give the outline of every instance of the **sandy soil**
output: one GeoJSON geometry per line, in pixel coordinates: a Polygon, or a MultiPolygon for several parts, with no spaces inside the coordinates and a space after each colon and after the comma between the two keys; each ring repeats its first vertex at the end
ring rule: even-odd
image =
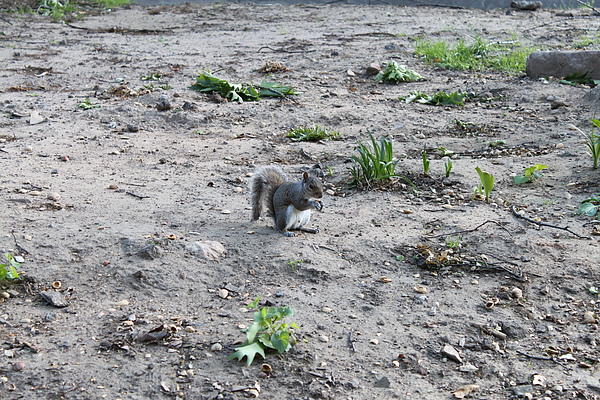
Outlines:
{"type": "Polygon", "coordinates": [[[459,397],[461,386],[478,385],[470,398],[599,398],[597,300],[589,287],[599,287],[599,247],[590,218],[573,214],[583,200],[597,193],[599,177],[574,126],[584,126],[594,110],[581,99],[590,89],[496,73],[451,72],[431,67],[411,55],[414,37],[453,40],[480,35],[488,41],[520,40],[528,45],[568,48],[583,35],[598,32],[599,21],[582,10],[527,13],[388,6],[256,6],[245,3],[120,9],[64,25],[33,15],[4,15],[1,25],[0,136],[1,249],[21,258],[23,282],[2,288],[9,296],[0,306],[0,399],[238,399],[257,393],[243,389],[260,386],[260,399],[435,399],[459,397]],[[287,238],[275,231],[270,220],[251,225],[246,183],[257,165],[279,164],[296,180],[301,169],[321,164],[327,189],[324,212],[312,216],[320,234],[287,238]],[[272,304],[292,306],[300,341],[287,355],[267,355],[272,373],[261,372],[261,360],[250,366],[228,360],[252,314],[243,306],[258,296],[272,304]],[[413,178],[419,191],[397,185],[394,190],[350,191],[349,158],[366,133],[393,136],[400,172],[413,178]],[[266,61],[276,61],[289,69],[265,77],[294,86],[301,94],[292,99],[239,103],[223,102],[189,89],[198,71],[206,69],[233,82],[261,82],[266,61]],[[366,65],[394,59],[424,75],[426,81],[400,85],[381,85],[364,75],[366,65]],[[426,92],[463,90],[472,96],[463,108],[401,103],[397,98],[417,89],[426,92]],[[285,136],[290,128],[315,124],[341,132],[340,140],[323,143],[294,143],[285,136]],[[478,180],[476,165],[497,177],[491,203],[471,199],[478,180]],[[216,262],[193,253],[194,242],[219,241],[227,251],[216,262]],[[535,183],[515,186],[511,177],[537,162],[549,166],[535,183]],[[440,147],[454,151],[451,179],[445,179],[440,147]],[[69,305],[55,308],[39,293],[60,292],[69,305]],[[422,177],[420,152],[426,145],[431,162],[430,177],[422,177]],[[513,207],[532,219],[573,231],[532,224],[513,215],[513,207]],[[172,107],[159,112],[160,95],[166,95],[172,107]],[[87,99],[99,108],[81,109],[77,104],[87,99]],[[134,90],[152,84],[155,90],[146,94],[134,90]],[[159,73],[161,81],[140,80],[159,73]],[[457,119],[471,128],[458,129],[457,119]],[[566,106],[551,107],[556,99],[566,106]]]}

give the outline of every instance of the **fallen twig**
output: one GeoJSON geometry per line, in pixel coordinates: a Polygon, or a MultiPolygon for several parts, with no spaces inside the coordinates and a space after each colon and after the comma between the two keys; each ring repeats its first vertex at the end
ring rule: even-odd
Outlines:
{"type": "Polygon", "coordinates": [[[536,221],[518,213],[515,207],[513,205],[511,208],[513,214],[517,217],[525,220],[538,226],[544,226],[562,230],[564,230],[579,238],[584,239],[591,239],[591,237],[587,236],[583,236],[576,233],[569,229],[569,227],[562,227],[555,225],[542,222],[536,221]]]}
{"type": "Polygon", "coordinates": [[[501,223],[496,221],[489,220],[484,222],[476,227],[471,229],[463,230],[449,233],[441,234],[430,236],[424,236],[425,239],[433,238],[449,236],[464,233],[474,232],[483,226],[489,223],[494,223],[501,227],[503,229],[510,233],[501,223]]]}
{"type": "Polygon", "coordinates": [[[507,339],[507,335],[506,334],[502,332],[492,328],[486,325],[478,323],[471,323],[471,325],[480,329],[485,333],[496,337],[502,340],[506,340],[507,339]]]}
{"type": "Polygon", "coordinates": [[[18,242],[16,237],[14,231],[12,231],[11,234],[15,243],[15,246],[24,254],[29,254],[29,251],[21,246],[18,242]]]}
{"type": "Polygon", "coordinates": [[[143,199],[151,197],[149,196],[144,196],[138,195],[134,193],[127,191],[125,193],[130,195],[139,199],[143,199]]]}
{"type": "Polygon", "coordinates": [[[594,15],[600,15],[600,12],[592,6],[591,5],[580,0],[576,0],[581,6],[589,8],[595,12],[596,14],[594,15]]]}

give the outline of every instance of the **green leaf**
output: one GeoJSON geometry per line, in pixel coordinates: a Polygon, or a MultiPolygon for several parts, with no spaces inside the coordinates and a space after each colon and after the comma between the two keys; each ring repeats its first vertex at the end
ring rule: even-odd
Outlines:
{"type": "Polygon", "coordinates": [[[520,175],[518,175],[514,177],[514,184],[517,185],[529,182],[530,181],[530,177],[524,174],[520,175]]]}
{"type": "Polygon", "coordinates": [[[494,177],[490,174],[487,172],[482,171],[479,167],[476,167],[476,171],[477,171],[480,177],[481,185],[482,186],[485,193],[485,200],[488,201],[491,193],[494,187],[494,177]]]}
{"type": "Polygon", "coordinates": [[[253,342],[255,338],[257,333],[261,330],[261,323],[256,321],[247,329],[246,334],[247,338],[246,343],[250,343],[253,342]]]}
{"type": "Polygon", "coordinates": [[[271,335],[270,340],[272,344],[272,347],[276,350],[281,354],[287,351],[291,348],[291,336],[289,331],[280,330],[271,335]]]}
{"type": "Polygon", "coordinates": [[[260,354],[265,359],[265,355],[263,347],[257,342],[250,344],[237,348],[235,352],[227,357],[230,359],[238,358],[236,360],[241,361],[246,356],[246,363],[248,366],[252,364],[256,355],[256,354],[260,354]]]}
{"type": "Polygon", "coordinates": [[[576,213],[585,215],[595,217],[598,212],[598,206],[590,202],[583,202],[579,208],[576,213]]]}

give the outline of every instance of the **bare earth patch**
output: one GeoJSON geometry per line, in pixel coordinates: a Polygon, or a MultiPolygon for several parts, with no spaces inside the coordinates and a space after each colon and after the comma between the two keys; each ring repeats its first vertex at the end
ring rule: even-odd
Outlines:
{"type": "Polygon", "coordinates": [[[239,399],[255,395],[267,399],[435,399],[468,396],[475,398],[599,398],[597,296],[588,289],[599,286],[599,246],[589,218],[573,214],[582,201],[597,193],[599,177],[574,125],[583,126],[595,111],[581,99],[590,89],[491,72],[456,72],[429,67],[412,55],[412,40],[418,36],[452,41],[477,35],[493,43],[519,38],[526,46],[565,47],[599,26],[598,18],[586,16],[586,11],[493,12],[439,8],[382,6],[209,4],[122,9],[65,25],[31,15],[6,14],[1,25],[0,154],[1,248],[23,258],[23,282],[2,288],[9,296],[0,305],[0,399],[239,399]],[[251,225],[246,183],[256,166],[277,163],[296,179],[302,169],[319,163],[325,174],[324,212],[312,215],[319,234],[287,238],[275,231],[270,220],[251,225]],[[258,296],[274,305],[292,307],[300,341],[288,354],[266,356],[270,369],[228,360],[253,315],[243,306],[258,296]],[[418,190],[400,180],[385,190],[357,191],[349,189],[349,158],[367,133],[392,135],[401,173],[414,182],[418,190]],[[202,69],[235,83],[260,83],[263,78],[293,86],[301,95],[238,104],[189,89],[202,69]],[[378,84],[363,73],[369,64],[393,59],[424,76],[426,81],[395,85],[378,84]],[[398,101],[398,97],[419,90],[427,93],[465,91],[472,97],[463,107],[438,107],[398,101]],[[316,125],[340,132],[339,140],[317,143],[291,142],[286,136],[290,128],[316,125]],[[497,177],[491,203],[472,199],[478,166],[497,177]],[[514,186],[511,176],[536,163],[549,166],[535,183],[514,186]],[[219,241],[226,250],[217,260],[200,257],[194,242],[219,241]],[[452,174],[444,179],[443,148],[454,152],[452,174]],[[431,163],[429,177],[422,176],[421,151],[426,145],[431,163]],[[513,210],[532,220],[570,229],[539,226],[515,215],[513,210]],[[567,106],[551,107],[558,100],[567,106]]]}

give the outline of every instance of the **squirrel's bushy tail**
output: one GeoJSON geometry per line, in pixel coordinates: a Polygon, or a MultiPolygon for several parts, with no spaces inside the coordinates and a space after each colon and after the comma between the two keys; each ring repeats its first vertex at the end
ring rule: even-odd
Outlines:
{"type": "Polygon", "coordinates": [[[287,180],[287,176],[279,166],[265,166],[256,170],[250,182],[250,200],[252,208],[252,220],[258,220],[266,207],[270,215],[274,214],[272,201],[274,192],[287,180]]]}

